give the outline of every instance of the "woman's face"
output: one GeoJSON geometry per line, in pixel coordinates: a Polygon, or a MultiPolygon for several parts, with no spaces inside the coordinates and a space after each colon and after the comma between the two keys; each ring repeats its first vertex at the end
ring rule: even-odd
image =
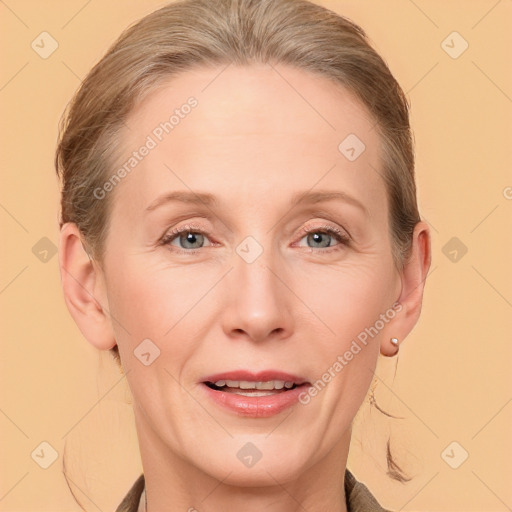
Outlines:
{"type": "Polygon", "coordinates": [[[122,178],[103,188],[113,201],[103,276],[113,332],[133,396],[141,452],[188,465],[226,482],[246,483],[283,482],[323,461],[346,456],[351,423],[371,383],[381,341],[392,336],[401,316],[391,309],[401,292],[401,277],[393,265],[386,193],[379,153],[380,140],[372,119],[351,94],[323,78],[285,65],[199,69],[179,75],[149,95],[131,114],[122,135],[122,150],[112,172],[122,178]],[[212,383],[232,380],[229,388],[212,389],[212,383]],[[288,391],[281,381],[303,385],[288,391]],[[308,383],[317,386],[317,392],[308,393],[308,383]]]}

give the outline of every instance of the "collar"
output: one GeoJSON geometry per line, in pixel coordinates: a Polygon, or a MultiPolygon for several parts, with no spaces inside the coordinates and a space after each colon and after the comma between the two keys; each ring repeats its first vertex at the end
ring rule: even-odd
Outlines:
{"type": "MultiPolygon", "coordinates": [[[[357,481],[353,474],[346,468],[344,485],[347,502],[347,512],[391,512],[386,509],[382,508],[366,486],[361,482],[357,481]]],[[[135,482],[116,510],[116,512],[144,512],[145,508],[145,485],[144,474],[141,474],[135,482]]]]}

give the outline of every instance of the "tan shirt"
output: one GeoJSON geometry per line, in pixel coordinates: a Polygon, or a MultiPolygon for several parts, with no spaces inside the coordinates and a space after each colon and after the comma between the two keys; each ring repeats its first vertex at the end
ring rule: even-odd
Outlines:
{"type": "MultiPolygon", "coordinates": [[[[346,468],[345,477],[345,493],[347,501],[347,512],[391,512],[382,508],[364,484],[357,481],[350,471],[346,468]]],[[[144,512],[145,508],[145,484],[144,475],[141,474],[118,507],[115,512],[144,512]]]]}

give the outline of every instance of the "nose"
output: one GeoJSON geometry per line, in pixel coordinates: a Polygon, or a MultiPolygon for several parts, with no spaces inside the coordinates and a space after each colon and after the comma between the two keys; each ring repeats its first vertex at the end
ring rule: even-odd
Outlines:
{"type": "Polygon", "coordinates": [[[267,340],[285,339],[292,334],[292,321],[291,302],[293,295],[286,285],[286,271],[277,269],[276,265],[268,251],[264,251],[257,260],[250,263],[235,255],[233,270],[229,273],[225,291],[227,295],[222,315],[223,328],[227,336],[232,339],[246,339],[256,342],[263,342],[267,340]]]}

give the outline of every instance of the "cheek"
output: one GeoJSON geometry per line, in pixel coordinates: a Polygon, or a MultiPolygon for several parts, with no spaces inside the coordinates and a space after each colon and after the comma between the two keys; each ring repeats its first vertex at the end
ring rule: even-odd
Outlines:
{"type": "Polygon", "coordinates": [[[300,296],[306,298],[305,303],[317,316],[319,325],[323,325],[326,329],[326,334],[341,341],[350,340],[362,330],[374,324],[380,314],[384,313],[391,306],[393,299],[392,272],[387,268],[372,261],[339,268],[336,272],[321,272],[311,275],[309,279],[301,284],[300,296]]]}
{"type": "Polygon", "coordinates": [[[109,286],[109,305],[112,318],[112,325],[126,371],[140,369],[140,363],[134,356],[140,348],[147,345],[158,353],[158,357],[146,369],[152,368],[156,373],[162,373],[164,380],[170,378],[164,367],[178,378],[183,367],[201,343],[201,337],[197,335],[198,329],[208,316],[208,301],[201,300],[208,292],[217,277],[198,272],[191,266],[187,268],[170,267],[162,263],[161,259],[156,262],[146,255],[141,255],[133,258],[127,258],[110,274],[111,282],[109,286]],[[155,350],[151,344],[140,345],[148,339],[157,346],[155,350]]]}
{"type": "Polygon", "coordinates": [[[303,282],[298,295],[308,299],[303,301],[314,314],[314,318],[307,314],[304,322],[314,329],[313,339],[309,341],[314,349],[308,351],[308,358],[313,368],[318,368],[316,378],[321,378],[323,374],[331,369],[331,373],[336,374],[336,388],[342,385],[342,381],[351,380],[350,386],[360,387],[363,394],[371,373],[360,369],[374,367],[379,351],[380,333],[371,337],[365,331],[376,324],[382,314],[389,310],[393,302],[392,280],[393,276],[390,268],[373,261],[341,268],[336,272],[320,272],[303,282]],[[333,369],[333,365],[340,362],[339,356],[342,357],[343,368],[338,364],[337,369],[333,369]]]}
{"type": "Polygon", "coordinates": [[[331,416],[331,435],[335,436],[346,428],[359,409],[371,383],[379,352],[380,333],[373,337],[368,336],[365,330],[376,324],[382,314],[388,311],[393,302],[393,294],[391,288],[393,275],[389,268],[373,260],[370,264],[361,262],[328,274],[322,273],[311,277],[301,290],[302,296],[308,297],[307,304],[316,317],[313,321],[308,317],[303,321],[319,327],[314,332],[307,351],[308,366],[315,369],[313,386],[316,390],[313,394],[304,397],[304,403],[316,403],[327,415],[331,416]],[[364,343],[358,338],[361,334],[366,337],[364,343]]]}
{"type": "Polygon", "coordinates": [[[113,327],[117,335],[123,340],[131,339],[130,344],[137,344],[146,338],[154,339],[157,344],[185,313],[187,304],[191,301],[187,298],[192,295],[191,288],[183,285],[182,279],[178,277],[178,272],[154,270],[149,261],[139,258],[132,262],[127,259],[110,274],[109,293],[109,304],[110,312],[113,318],[113,327]]]}

